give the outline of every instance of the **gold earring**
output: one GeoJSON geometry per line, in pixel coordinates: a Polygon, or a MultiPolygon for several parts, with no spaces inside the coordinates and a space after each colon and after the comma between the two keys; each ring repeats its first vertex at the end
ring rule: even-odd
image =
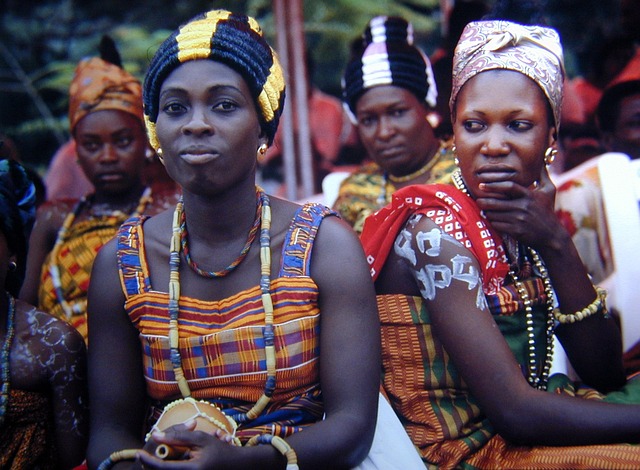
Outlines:
{"type": "Polygon", "coordinates": [[[454,164],[457,166],[459,166],[459,160],[456,154],[456,148],[455,144],[451,146],[451,151],[454,156],[454,164]]]}
{"type": "Polygon", "coordinates": [[[551,165],[555,159],[557,155],[557,149],[553,147],[549,147],[545,152],[544,161],[547,166],[551,165]]]}
{"type": "Polygon", "coordinates": [[[265,159],[264,157],[268,149],[268,144],[264,143],[259,146],[259,147],[257,151],[257,160],[261,165],[265,159]]]}
{"type": "Polygon", "coordinates": [[[8,271],[11,272],[15,272],[17,269],[17,263],[14,261],[10,261],[8,264],[8,271]]]}
{"type": "Polygon", "coordinates": [[[159,147],[156,151],[158,158],[164,166],[163,152],[164,151],[160,148],[159,147]]]}

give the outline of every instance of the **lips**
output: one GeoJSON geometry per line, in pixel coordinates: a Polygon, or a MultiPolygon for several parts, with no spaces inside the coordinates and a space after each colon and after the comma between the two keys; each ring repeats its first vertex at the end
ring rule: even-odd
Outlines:
{"type": "Polygon", "coordinates": [[[189,164],[198,165],[204,164],[209,162],[215,159],[219,156],[218,152],[214,149],[202,147],[190,147],[180,152],[180,157],[189,164]]]}
{"type": "Polygon", "coordinates": [[[515,180],[518,174],[516,170],[510,167],[502,165],[494,165],[482,167],[475,172],[480,182],[486,182],[509,181],[515,180]]]}
{"type": "Polygon", "coordinates": [[[95,179],[105,182],[113,182],[122,180],[124,178],[124,174],[120,172],[113,172],[109,173],[104,173],[95,175],[95,179]]]}
{"type": "Polygon", "coordinates": [[[391,158],[396,157],[402,154],[403,152],[403,147],[399,146],[395,146],[391,147],[381,148],[377,149],[377,153],[380,157],[385,158],[391,158]]]}

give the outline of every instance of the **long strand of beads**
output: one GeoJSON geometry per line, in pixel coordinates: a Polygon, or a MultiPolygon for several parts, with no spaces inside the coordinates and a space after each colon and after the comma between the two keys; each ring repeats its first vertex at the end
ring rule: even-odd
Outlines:
{"type": "Polygon", "coordinates": [[[273,304],[270,292],[271,257],[270,244],[271,211],[269,197],[261,191],[262,206],[260,244],[261,276],[260,280],[261,298],[265,314],[264,338],[265,342],[265,355],[267,370],[267,378],[263,394],[248,412],[231,415],[239,423],[257,418],[267,406],[270,401],[276,386],[276,360],[274,339],[275,337],[273,324],[274,320],[274,313],[273,304]]]}
{"type": "MultiPolygon", "coordinates": [[[[546,355],[541,373],[538,376],[533,323],[533,312],[530,299],[525,287],[513,269],[508,272],[525,307],[525,320],[526,324],[529,356],[527,380],[530,385],[539,389],[546,389],[552,363],[554,346],[553,337],[555,324],[556,308],[555,294],[546,268],[538,253],[533,248],[527,247],[533,262],[543,282],[547,304],[546,337],[546,355]]],[[[452,181],[455,187],[465,194],[470,197],[459,169],[452,173],[452,181]]]]}
{"type": "Polygon", "coordinates": [[[173,215],[172,232],[172,236],[170,244],[170,257],[169,261],[170,269],[168,311],[169,309],[169,336],[170,358],[179,389],[183,397],[190,397],[191,393],[182,367],[181,357],[179,349],[179,327],[178,322],[180,290],[180,278],[179,274],[180,256],[181,221],[183,213],[183,199],[180,197],[173,215]]]}
{"type": "Polygon", "coordinates": [[[10,353],[12,344],[15,334],[15,299],[7,291],[6,293],[8,304],[7,329],[1,355],[1,362],[2,372],[1,376],[2,382],[2,386],[0,394],[0,428],[4,423],[4,422],[9,400],[10,384],[10,353]]]}
{"type": "Polygon", "coordinates": [[[546,355],[541,372],[538,374],[537,356],[536,351],[533,316],[532,302],[523,283],[512,269],[509,273],[513,281],[515,287],[525,307],[525,316],[528,346],[528,356],[527,379],[530,385],[536,388],[545,390],[549,376],[552,363],[553,351],[554,345],[553,340],[555,301],[555,296],[549,279],[547,270],[537,252],[531,248],[528,248],[536,268],[541,276],[544,286],[547,305],[547,318],[545,331],[546,341],[546,355]]]}

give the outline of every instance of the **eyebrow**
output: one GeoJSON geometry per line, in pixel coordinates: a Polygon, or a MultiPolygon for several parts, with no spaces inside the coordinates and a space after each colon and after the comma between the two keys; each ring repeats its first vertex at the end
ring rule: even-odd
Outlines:
{"type": "MultiPolygon", "coordinates": [[[[217,84],[207,88],[208,93],[229,90],[237,92],[242,93],[240,89],[236,85],[222,84],[217,84]]],[[[186,94],[190,92],[188,88],[176,85],[167,88],[160,93],[159,98],[160,100],[166,93],[181,93],[186,94]]]]}

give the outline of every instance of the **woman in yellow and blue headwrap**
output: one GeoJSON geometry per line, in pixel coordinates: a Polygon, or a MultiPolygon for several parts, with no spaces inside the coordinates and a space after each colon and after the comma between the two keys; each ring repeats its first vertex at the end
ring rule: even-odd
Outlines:
{"type": "MultiPolygon", "coordinates": [[[[101,249],[94,266],[89,295],[89,327],[92,416],[89,467],[111,463],[145,446],[139,457],[146,466],[164,467],[158,456],[185,459],[188,468],[285,468],[332,468],[353,468],[366,457],[372,441],[378,392],[379,340],[373,289],[359,241],[353,232],[327,208],[313,203],[303,206],[268,196],[255,182],[257,159],[273,140],[284,103],[285,83],[278,57],[264,39],[259,25],[252,17],[216,9],[193,18],[165,40],[152,59],[144,84],[145,119],[150,142],[162,159],[169,175],[182,187],[183,199],[171,210],[150,218],[134,217],[121,226],[117,239],[101,249]],[[165,429],[166,417],[186,406],[193,418],[200,399],[219,407],[234,425],[233,436],[220,431],[214,436],[194,431],[194,420],[165,429]]],[[[207,414],[204,421],[217,421],[207,414]]]]}
{"type": "Polygon", "coordinates": [[[16,298],[24,277],[29,237],[34,222],[36,194],[35,188],[23,167],[15,161],[2,159],[0,163],[0,279],[5,291],[0,298],[0,468],[34,468],[47,469],[70,468],[83,462],[88,436],[88,405],[86,389],[86,349],[81,335],[70,325],[16,298]]]}

